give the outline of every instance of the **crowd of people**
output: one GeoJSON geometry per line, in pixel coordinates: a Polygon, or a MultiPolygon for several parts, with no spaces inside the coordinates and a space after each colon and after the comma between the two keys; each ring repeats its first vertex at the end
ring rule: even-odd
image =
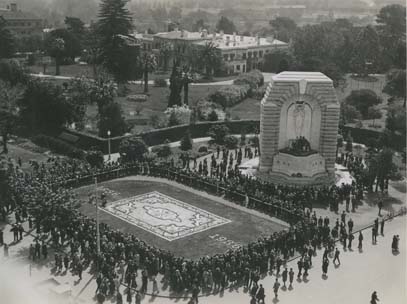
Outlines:
{"type": "MultiPolygon", "coordinates": [[[[30,248],[30,256],[33,260],[47,255],[47,247],[39,241],[49,238],[55,248],[69,249],[66,254],[55,254],[56,271],[71,270],[81,278],[82,271],[90,266],[98,270],[97,285],[97,292],[99,298],[116,295],[119,299],[118,286],[122,283],[145,294],[150,281],[154,292],[158,293],[157,276],[176,293],[191,292],[195,300],[201,291],[208,292],[223,290],[229,286],[244,285],[251,289],[253,297],[262,300],[261,289],[258,285],[259,278],[270,272],[274,273],[278,276],[286,261],[297,252],[303,255],[298,263],[299,277],[303,271],[306,276],[312,263],[312,257],[318,247],[324,246],[327,252],[333,252],[335,238],[339,237],[346,242],[345,236],[351,235],[353,224],[348,222],[348,233],[344,215],[331,230],[329,219],[316,218],[315,211],[311,216],[312,202],[321,202],[346,200],[351,193],[357,189],[357,185],[351,185],[347,190],[333,186],[320,188],[312,187],[297,188],[281,185],[277,185],[243,176],[236,170],[232,169],[227,172],[222,172],[221,176],[203,174],[203,172],[181,169],[173,165],[140,162],[126,163],[113,162],[100,168],[93,168],[86,162],[74,159],[50,158],[47,163],[32,163],[32,173],[23,172],[20,167],[11,162],[7,170],[8,186],[6,191],[7,199],[2,213],[13,211],[18,215],[22,214],[29,218],[40,237],[30,248]],[[100,253],[98,254],[96,239],[96,220],[80,213],[77,208],[80,203],[71,188],[91,182],[94,176],[104,180],[132,174],[145,174],[172,179],[202,190],[221,192],[230,199],[267,213],[281,215],[292,224],[289,229],[256,240],[238,249],[194,260],[174,256],[171,252],[151,246],[133,235],[114,230],[104,224],[100,225],[100,253]]],[[[282,273],[284,285],[288,275],[292,284],[293,271],[285,269],[282,273]]]]}

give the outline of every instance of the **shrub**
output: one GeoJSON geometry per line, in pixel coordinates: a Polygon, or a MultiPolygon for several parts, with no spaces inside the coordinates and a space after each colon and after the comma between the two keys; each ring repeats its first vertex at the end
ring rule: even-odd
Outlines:
{"type": "Polygon", "coordinates": [[[102,152],[98,150],[92,150],[87,152],[85,158],[88,163],[93,167],[100,167],[103,165],[104,161],[104,157],[102,152]]]}
{"type": "Polygon", "coordinates": [[[199,153],[207,153],[208,151],[208,147],[206,146],[200,146],[198,150],[199,153]]]}
{"type": "Polygon", "coordinates": [[[208,135],[212,137],[216,144],[223,144],[224,142],[225,137],[229,134],[229,129],[227,126],[223,125],[215,125],[211,127],[208,133],[208,135]]]}
{"type": "Polygon", "coordinates": [[[198,117],[201,120],[205,120],[214,121],[216,120],[210,120],[215,118],[214,115],[212,112],[216,113],[217,117],[216,121],[219,120],[223,120],[225,116],[225,114],[222,109],[222,106],[205,98],[201,98],[197,103],[196,106],[198,117]],[[209,115],[213,115],[211,118],[209,115]]]}
{"type": "Polygon", "coordinates": [[[120,144],[119,150],[120,156],[124,161],[138,161],[143,159],[143,155],[147,152],[148,152],[148,148],[144,141],[142,139],[138,138],[129,138],[127,139],[122,141],[120,144]]]}
{"type": "Polygon", "coordinates": [[[157,154],[158,157],[165,158],[169,157],[172,153],[171,149],[169,145],[169,141],[167,139],[164,144],[153,148],[152,151],[157,154]]]}
{"type": "Polygon", "coordinates": [[[368,116],[368,109],[373,106],[377,105],[381,103],[381,99],[374,91],[367,89],[363,89],[359,90],[353,90],[350,94],[350,95],[346,97],[345,102],[349,105],[351,105],[355,107],[361,114],[363,118],[367,118],[368,116]]]}
{"type": "Polygon", "coordinates": [[[167,82],[165,78],[156,78],[154,81],[154,86],[157,87],[167,87],[167,82]]]}
{"type": "Polygon", "coordinates": [[[62,140],[49,136],[41,134],[40,135],[36,135],[32,140],[34,143],[40,146],[45,147],[51,150],[52,152],[57,153],[68,156],[74,158],[84,159],[84,151],[73,146],[69,144],[62,140]]]}
{"type": "Polygon", "coordinates": [[[253,70],[248,73],[244,73],[239,75],[233,82],[236,85],[249,85],[251,90],[255,90],[256,89],[264,84],[264,78],[262,74],[259,70],[253,70]]]}
{"type": "Polygon", "coordinates": [[[244,100],[248,95],[250,88],[250,86],[246,84],[247,85],[233,85],[222,87],[211,94],[209,97],[211,101],[216,103],[220,105],[224,108],[232,106],[244,100]]]}
{"type": "Polygon", "coordinates": [[[192,149],[192,144],[193,144],[190,132],[189,133],[189,129],[182,138],[180,144],[180,149],[184,151],[187,151],[192,149]]]}
{"type": "Polygon", "coordinates": [[[212,109],[212,113],[211,111],[208,116],[208,121],[218,121],[218,116],[215,110],[216,109],[212,109]]]}
{"type": "Polygon", "coordinates": [[[229,135],[224,138],[224,140],[225,146],[229,149],[233,149],[237,148],[238,143],[238,139],[235,136],[229,135]]]}
{"type": "Polygon", "coordinates": [[[266,87],[264,86],[261,87],[256,89],[252,91],[251,96],[252,97],[257,100],[262,100],[262,99],[264,96],[266,91],[266,87]]]}
{"type": "Polygon", "coordinates": [[[174,106],[167,108],[165,112],[168,118],[168,126],[173,126],[181,124],[188,124],[190,123],[191,115],[191,110],[188,106],[184,105],[180,106],[174,105],[174,106]]]}

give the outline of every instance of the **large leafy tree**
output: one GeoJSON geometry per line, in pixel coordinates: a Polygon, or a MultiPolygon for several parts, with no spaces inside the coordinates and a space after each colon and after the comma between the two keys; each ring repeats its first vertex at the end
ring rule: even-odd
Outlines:
{"type": "Polygon", "coordinates": [[[76,108],[71,99],[67,97],[62,88],[51,83],[39,80],[30,80],[22,97],[19,101],[20,117],[25,126],[31,131],[42,131],[49,132],[57,129],[68,123],[72,123],[76,115],[76,108]]]}
{"type": "Polygon", "coordinates": [[[395,134],[403,135],[402,136],[405,140],[406,136],[406,112],[404,108],[400,106],[391,106],[388,110],[386,120],[386,127],[391,133],[395,134]]]}
{"type": "Polygon", "coordinates": [[[120,136],[124,134],[127,130],[127,125],[124,118],[120,104],[112,102],[102,107],[101,111],[99,114],[98,128],[99,132],[99,136],[103,137],[107,137],[107,132],[110,131],[112,136],[120,136]]]}
{"type": "Polygon", "coordinates": [[[66,29],[58,29],[51,31],[45,41],[45,47],[48,53],[51,57],[55,58],[56,75],[60,75],[60,65],[64,63],[68,58],[68,62],[72,62],[76,56],[80,55],[82,51],[80,40],[71,32],[66,29]]]}
{"type": "Polygon", "coordinates": [[[383,7],[379,12],[376,19],[379,36],[383,48],[381,55],[389,67],[396,67],[401,69],[405,69],[405,56],[406,48],[405,50],[406,20],[406,7],[398,4],[392,4],[383,7]]]}
{"type": "Polygon", "coordinates": [[[183,87],[182,72],[179,67],[179,63],[175,62],[174,63],[172,71],[170,78],[170,86],[169,84],[170,92],[168,104],[168,107],[172,107],[176,105],[180,106],[181,104],[182,106],[181,92],[183,87]]]}
{"type": "Polygon", "coordinates": [[[129,138],[125,140],[123,140],[120,144],[119,151],[121,158],[125,161],[138,161],[143,159],[144,155],[148,152],[148,148],[146,144],[142,139],[138,138],[129,138]]]}
{"type": "Polygon", "coordinates": [[[108,71],[119,81],[123,81],[129,79],[132,71],[135,65],[135,61],[132,62],[128,59],[136,59],[129,56],[134,54],[134,49],[128,46],[127,41],[122,37],[128,35],[132,29],[132,20],[131,15],[126,6],[128,0],[102,0],[100,5],[98,25],[98,29],[100,38],[101,54],[101,60],[108,71]]]}
{"type": "Polygon", "coordinates": [[[11,86],[14,86],[18,84],[25,84],[28,80],[29,78],[27,73],[23,66],[16,60],[8,59],[0,59],[0,79],[11,84],[11,86]]]}
{"type": "Polygon", "coordinates": [[[0,80],[0,134],[2,137],[3,149],[3,153],[8,154],[7,142],[8,138],[14,127],[17,121],[19,109],[18,106],[18,100],[23,96],[24,89],[20,84],[13,86],[10,83],[0,80]]]}
{"type": "Polygon", "coordinates": [[[295,21],[287,17],[276,17],[276,18],[270,21],[269,24],[271,25],[273,34],[275,38],[282,41],[289,42],[292,37],[293,37],[295,32],[297,28],[295,21]]]}
{"type": "Polygon", "coordinates": [[[360,90],[354,90],[349,94],[351,95],[347,96],[345,100],[346,104],[353,106],[361,113],[362,117],[366,119],[368,116],[368,112],[370,107],[377,105],[381,103],[381,98],[373,91],[366,89],[362,89],[360,90]]]}
{"type": "Polygon", "coordinates": [[[370,26],[365,26],[359,33],[356,39],[354,47],[354,52],[351,60],[354,72],[360,75],[366,76],[370,73],[368,66],[376,68],[379,61],[380,55],[380,44],[379,37],[374,27],[370,26]]]}
{"type": "Polygon", "coordinates": [[[233,22],[226,17],[225,16],[221,16],[216,25],[217,32],[218,31],[222,31],[227,34],[231,34],[237,31],[236,27],[233,22]]]}
{"type": "Polygon", "coordinates": [[[0,58],[7,58],[11,57],[14,51],[15,43],[14,38],[12,34],[6,27],[6,21],[1,15],[0,18],[0,58]]]}
{"type": "Polygon", "coordinates": [[[102,63],[101,56],[102,52],[102,48],[100,43],[101,39],[97,26],[98,25],[92,24],[89,29],[89,30],[85,32],[83,45],[84,47],[84,56],[87,63],[92,65],[93,75],[94,78],[98,78],[99,71],[98,66],[102,63]]]}
{"type": "Polygon", "coordinates": [[[384,93],[389,94],[389,95],[394,97],[403,98],[404,100],[404,107],[406,107],[406,70],[400,70],[396,69],[391,71],[386,75],[387,80],[386,84],[383,90],[384,93]]]}

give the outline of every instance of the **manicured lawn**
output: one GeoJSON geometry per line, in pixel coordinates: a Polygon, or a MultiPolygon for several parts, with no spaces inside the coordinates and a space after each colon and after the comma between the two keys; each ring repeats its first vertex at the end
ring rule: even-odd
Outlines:
{"type": "MultiPolygon", "coordinates": [[[[113,228],[126,233],[130,233],[135,235],[140,239],[154,246],[173,252],[175,255],[195,259],[203,256],[226,252],[232,246],[238,244],[246,244],[256,240],[261,234],[265,236],[285,228],[283,226],[256,216],[214,201],[206,197],[163,183],[147,181],[117,180],[101,183],[100,185],[107,194],[108,204],[121,199],[156,191],[186,203],[227,219],[232,222],[226,224],[193,234],[170,242],[148,231],[138,227],[123,220],[104,211],[100,212],[100,220],[113,228]]],[[[95,216],[95,206],[87,203],[88,195],[94,189],[90,186],[77,189],[78,196],[85,201],[79,209],[85,214],[92,217],[95,216]]]]}
{"type": "MultiPolygon", "coordinates": [[[[88,77],[93,77],[93,73],[92,66],[90,65],[82,65],[77,64],[73,65],[66,65],[60,66],[60,76],[75,77],[85,76],[88,77]]],[[[32,73],[43,73],[43,67],[41,66],[30,66],[29,69],[32,73]]],[[[51,65],[46,67],[46,74],[49,75],[55,75],[55,66],[51,65]]]]}

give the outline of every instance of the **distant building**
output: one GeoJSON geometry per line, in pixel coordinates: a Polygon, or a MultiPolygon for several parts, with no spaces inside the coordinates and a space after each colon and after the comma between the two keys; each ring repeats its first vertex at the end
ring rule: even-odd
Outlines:
{"type": "MultiPolygon", "coordinates": [[[[203,47],[208,43],[212,43],[218,51],[225,65],[227,74],[242,73],[261,67],[265,55],[277,49],[284,49],[288,48],[289,44],[272,38],[273,37],[266,38],[238,35],[236,34],[230,35],[222,33],[223,32],[210,34],[205,30],[198,32],[191,32],[175,29],[175,31],[158,33],[154,35],[140,34],[134,35],[140,42],[146,50],[153,50],[160,56],[160,49],[170,46],[173,54],[176,53],[181,56],[188,56],[190,47],[192,46],[203,47]]],[[[172,60],[168,60],[171,66],[172,60]]]]}
{"type": "Polygon", "coordinates": [[[42,19],[41,19],[29,12],[24,12],[19,10],[16,3],[11,3],[5,8],[0,8],[0,16],[4,18],[7,23],[7,27],[13,34],[18,35],[32,35],[36,34],[41,35],[44,23],[42,19]]]}

